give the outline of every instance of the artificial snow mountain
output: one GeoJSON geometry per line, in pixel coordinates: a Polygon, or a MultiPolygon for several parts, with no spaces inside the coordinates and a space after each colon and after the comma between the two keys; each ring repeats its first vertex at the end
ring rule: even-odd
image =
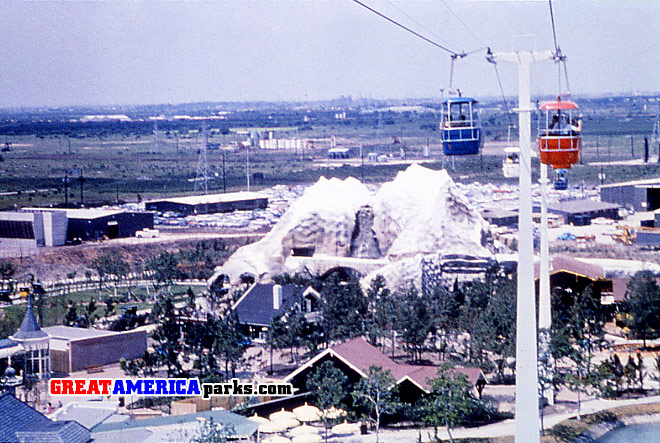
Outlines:
{"type": "Polygon", "coordinates": [[[231,256],[224,265],[217,268],[213,278],[225,273],[234,282],[244,273],[253,274],[258,280],[267,281],[273,276],[286,272],[292,274],[296,272],[322,273],[338,266],[355,268],[367,282],[377,274],[382,274],[390,286],[395,287],[411,281],[419,283],[421,276],[421,261],[430,259],[445,263],[464,263],[472,258],[482,262],[491,258],[489,225],[470,204],[445,170],[436,171],[414,164],[398,174],[394,180],[382,185],[375,195],[356,178],[338,179],[320,179],[292,204],[271,231],[258,242],[242,247],[231,256]]]}

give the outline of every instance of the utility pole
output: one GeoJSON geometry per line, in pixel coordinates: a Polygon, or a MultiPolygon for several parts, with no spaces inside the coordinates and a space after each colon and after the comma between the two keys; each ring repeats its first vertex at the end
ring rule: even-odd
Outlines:
{"type": "Polygon", "coordinates": [[[634,139],[632,135],[630,136],[631,146],[631,158],[634,158],[634,139]]]}
{"type": "Polygon", "coordinates": [[[226,178],[225,159],[225,153],[223,150],[222,155],[222,164],[223,182],[223,192],[226,193],[226,178]]]}
{"type": "Polygon", "coordinates": [[[247,146],[246,151],[246,173],[247,189],[248,193],[250,190],[250,172],[249,153],[249,146],[247,146]]]}
{"type": "Polygon", "coordinates": [[[518,105],[520,156],[519,193],[519,225],[517,291],[516,372],[515,437],[515,443],[540,443],[540,431],[538,362],[534,268],[531,179],[531,112],[536,111],[531,107],[530,77],[531,63],[538,61],[555,59],[553,52],[520,51],[509,53],[492,54],[489,49],[488,61],[494,63],[501,61],[516,63],[518,67],[518,105]]]}
{"type": "Polygon", "coordinates": [[[80,173],[79,179],[80,187],[80,203],[81,207],[84,207],[84,201],[83,186],[84,180],[83,175],[83,171],[81,168],[80,173]]]}
{"type": "Polygon", "coordinates": [[[68,198],[68,171],[65,171],[64,185],[65,195],[65,208],[67,208],[69,207],[68,198]]]}

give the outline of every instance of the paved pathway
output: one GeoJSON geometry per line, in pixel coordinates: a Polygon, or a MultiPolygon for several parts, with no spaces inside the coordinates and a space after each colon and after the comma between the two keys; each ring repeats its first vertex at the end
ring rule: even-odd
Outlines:
{"type": "MultiPolygon", "coordinates": [[[[515,435],[515,421],[511,419],[477,428],[460,428],[452,431],[452,437],[457,438],[480,437],[497,437],[515,435]]],[[[635,404],[660,403],[660,395],[637,399],[615,400],[592,399],[582,402],[581,413],[583,415],[595,413],[603,410],[635,404]]],[[[380,443],[413,443],[418,441],[420,431],[416,429],[408,429],[406,430],[383,430],[380,434],[380,443]]],[[[547,415],[544,419],[544,425],[547,429],[569,418],[575,417],[577,410],[569,412],[547,415]]],[[[331,441],[335,442],[358,443],[373,443],[377,440],[374,433],[364,436],[357,436],[331,441]]],[[[433,435],[433,428],[426,428],[421,431],[422,442],[430,442],[433,435]]],[[[448,439],[448,434],[444,428],[438,428],[438,437],[444,440],[448,439]]]]}

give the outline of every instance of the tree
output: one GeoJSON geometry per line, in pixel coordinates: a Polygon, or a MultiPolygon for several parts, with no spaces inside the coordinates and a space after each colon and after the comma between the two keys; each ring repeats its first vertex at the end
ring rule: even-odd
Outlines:
{"type": "Polygon", "coordinates": [[[209,420],[204,420],[203,424],[199,432],[191,441],[193,443],[224,443],[228,442],[229,437],[234,434],[233,430],[223,426],[214,422],[212,418],[207,419],[209,420]]]}
{"type": "Polygon", "coordinates": [[[190,286],[187,288],[186,295],[186,306],[187,310],[191,313],[194,313],[196,309],[196,305],[195,303],[196,297],[194,292],[190,286]]]}
{"type": "Polygon", "coordinates": [[[273,375],[273,356],[274,350],[284,348],[286,345],[287,330],[286,325],[283,321],[281,315],[277,315],[272,318],[269,328],[266,343],[270,351],[270,369],[269,373],[273,375]]]}
{"type": "MultiPolygon", "coordinates": [[[[314,404],[322,410],[326,410],[333,406],[339,405],[346,395],[346,389],[348,385],[348,378],[330,361],[325,361],[314,371],[308,377],[306,383],[306,388],[313,398],[314,404]]],[[[327,415],[323,414],[322,417],[325,430],[325,440],[327,443],[328,435],[328,429],[331,425],[327,415]]]]}
{"type": "Polygon", "coordinates": [[[172,377],[180,374],[182,369],[179,361],[179,357],[182,353],[183,349],[181,330],[176,318],[176,312],[173,298],[169,295],[157,301],[152,310],[151,316],[153,321],[157,325],[152,335],[152,337],[156,343],[155,349],[158,356],[159,362],[167,366],[168,377],[172,377]]]}
{"type": "Polygon", "coordinates": [[[363,335],[368,309],[368,302],[361,289],[359,282],[356,278],[352,278],[347,281],[343,281],[336,275],[330,275],[323,284],[321,290],[322,297],[321,308],[323,316],[322,325],[326,342],[333,340],[339,340],[363,335]]]}
{"type": "Polygon", "coordinates": [[[376,443],[379,443],[379,431],[382,414],[392,414],[400,407],[400,403],[397,399],[396,392],[396,381],[389,370],[385,370],[376,366],[370,366],[367,370],[366,376],[359,381],[355,390],[352,394],[358,404],[362,404],[368,411],[368,418],[374,423],[376,430],[376,443]]]}
{"type": "Polygon", "coordinates": [[[393,335],[396,317],[393,297],[386,285],[386,281],[382,275],[377,275],[371,282],[367,292],[367,297],[369,304],[369,312],[370,314],[366,332],[370,341],[376,345],[381,344],[381,339],[389,336],[393,343],[393,335]]]}
{"type": "Polygon", "coordinates": [[[231,366],[232,376],[235,377],[235,370],[237,365],[241,360],[248,346],[248,340],[242,331],[238,316],[235,311],[229,310],[222,320],[216,322],[215,341],[213,347],[213,353],[225,362],[225,378],[229,381],[229,370],[231,366]]]}
{"type": "Polygon", "coordinates": [[[472,393],[470,383],[464,374],[452,371],[451,365],[444,365],[439,368],[437,377],[429,381],[431,389],[430,395],[421,399],[422,420],[424,424],[433,426],[436,440],[437,440],[437,429],[440,425],[446,427],[450,442],[454,441],[450,430],[463,423],[474,403],[478,401],[472,393]]]}
{"type": "Polygon", "coordinates": [[[179,275],[178,268],[179,262],[175,254],[165,251],[147,261],[147,269],[153,272],[154,279],[157,284],[154,286],[158,287],[158,284],[164,284],[168,288],[179,275]]]}
{"type": "Polygon", "coordinates": [[[428,297],[420,297],[415,287],[411,285],[402,289],[395,294],[397,310],[397,329],[400,334],[403,341],[410,354],[412,360],[417,361],[421,359],[423,350],[432,328],[433,324],[432,308],[428,297]]]}
{"type": "Polygon", "coordinates": [[[555,381],[557,385],[564,384],[578,394],[578,416],[580,420],[581,394],[590,392],[595,389],[600,389],[606,372],[592,364],[593,357],[596,344],[602,342],[604,335],[603,327],[605,323],[606,313],[598,297],[594,295],[590,285],[582,293],[576,294],[561,288],[556,289],[553,294],[553,320],[551,340],[551,351],[555,362],[567,357],[573,362],[572,371],[559,376],[555,370],[555,381]]]}
{"type": "Polygon", "coordinates": [[[2,260],[4,261],[0,261],[0,280],[2,280],[2,288],[7,290],[12,291],[13,289],[12,279],[16,272],[16,268],[12,262],[6,261],[2,260]]]}
{"type": "Polygon", "coordinates": [[[120,368],[126,375],[142,377],[152,377],[155,373],[155,369],[158,365],[158,360],[157,355],[146,350],[140,358],[128,360],[122,357],[120,360],[120,368]]]}
{"type": "Polygon", "coordinates": [[[601,395],[606,398],[615,399],[621,391],[624,377],[624,368],[617,354],[615,354],[599,364],[596,368],[600,374],[601,383],[600,388],[601,395]]]}
{"type": "Polygon", "coordinates": [[[65,324],[68,326],[75,326],[77,322],[78,318],[78,316],[76,306],[73,302],[69,301],[69,307],[65,316],[65,324]]]}
{"type": "Polygon", "coordinates": [[[105,307],[105,317],[109,317],[114,311],[115,306],[114,301],[112,297],[105,297],[103,300],[106,306],[105,307]]]}
{"type": "Polygon", "coordinates": [[[128,264],[117,251],[110,250],[104,252],[92,261],[91,267],[96,271],[99,276],[99,292],[102,288],[105,276],[112,276],[115,282],[115,287],[119,279],[124,278],[129,271],[129,266],[128,264]]]}
{"type": "Polygon", "coordinates": [[[85,320],[88,326],[90,326],[94,324],[97,318],[95,312],[97,310],[98,306],[95,301],[94,298],[90,298],[90,302],[85,306],[84,310],[84,314],[85,320]]]}
{"type": "Polygon", "coordinates": [[[649,271],[640,271],[635,274],[629,279],[625,298],[623,308],[629,315],[626,321],[628,328],[638,337],[642,339],[646,348],[646,340],[657,337],[660,332],[660,288],[654,274],[649,271]]]}

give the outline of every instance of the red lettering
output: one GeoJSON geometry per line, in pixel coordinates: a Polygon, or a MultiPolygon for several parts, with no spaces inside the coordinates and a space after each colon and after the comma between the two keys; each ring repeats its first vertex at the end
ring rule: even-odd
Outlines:
{"type": "Polygon", "coordinates": [[[61,393],[61,380],[57,379],[51,379],[49,384],[50,392],[51,395],[57,395],[61,393]]]}
{"type": "Polygon", "coordinates": [[[98,380],[94,379],[89,380],[89,385],[87,390],[87,394],[90,395],[97,394],[95,395],[100,395],[100,393],[98,385],[98,380]]]}
{"type": "Polygon", "coordinates": [[[73,395],[74,393],[73,385],[73,381],[71,380],[63,380],[62,383],[62,394],[65,395],[73,395]]]}
{"type": "Polygon", "coordinates": [[[112,382],[112,380],[106,380],[108,379],[104,380],[99,380],[99,384],[101,385],[101,394],[104,395],[109,395],[109,388],[112,382]]]}
{"type": "Polygon", "coordinates": [[[86,380],[82,379],[79,379],[75,380],[75,390],[74,394],[80,395],[84,395],[85,393],[85,386],[86,380]]]}

